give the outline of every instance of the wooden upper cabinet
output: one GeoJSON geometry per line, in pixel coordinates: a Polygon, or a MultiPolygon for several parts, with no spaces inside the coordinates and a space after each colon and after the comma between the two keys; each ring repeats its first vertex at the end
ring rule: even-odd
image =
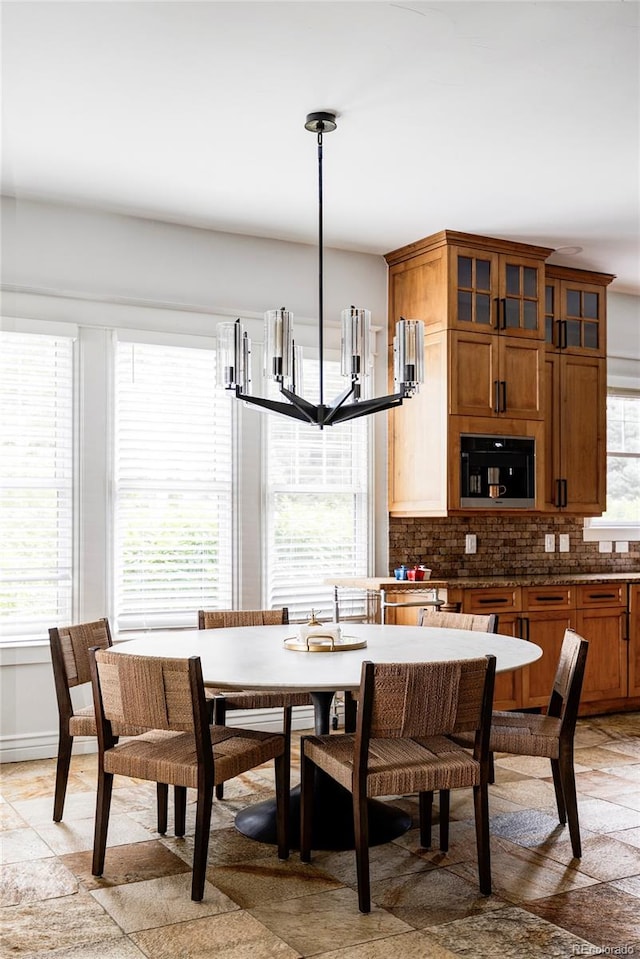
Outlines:
{"type": "Polygon", "coordinates": [[[450,374],[450,413],[458,415],[488,417],[504,417],[533,420],[543,418],[543,355],[537,342],[518,337],[488,336],[480,332],[451,332],[449,356],[450,374]]]}
{"type": "Polygon", "coordinates": [[[455,329],[502,333],[540,340],[543,335],[543,322],[544,264],[542,259],[516,253],[496,253],[471,247],[452,246],[449,251],[450,325],[455,329]]]}
{"type": "Polygon", "coordinates": [[[548,265],[545,270],[545,343],[548,349],[579,355],[606,357],[606,286],[614,279],[612,275],[548,265]]]}

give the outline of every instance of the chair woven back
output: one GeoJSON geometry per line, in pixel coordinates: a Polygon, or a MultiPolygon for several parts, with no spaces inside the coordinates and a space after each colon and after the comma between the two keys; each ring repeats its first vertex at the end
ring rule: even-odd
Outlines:
{"type": "Polygon", "coordinates": [[[498,615],[469,614],[449,612],[439,612],[426,608],[420,608],[418,615],[418,626],[473,630],[485,632],[496,632],[498,623],[498,615]]]}
{"type": "Polygon", "coordinates": [[[90,623],[49,629],[53,666],[57,681],[61,678],[68,689],[91,681],[89,649],[93,647],[105,649],[113,645],[108,620],[101,619],[90,623]]]}
{"type": "Polygon", "coordinates": [[[363,694],[359,722],[369,713],[370,723],[368,733],[371,738],[423,738],[479,729],[483,713],[485,684],[490,657],[476,659],[429,663],[389,663],[363,664],[362,683],[363,694]]]}
{"type": "Polygon", "coordinates": [[[547,712],[551,716],[562,718],[563,733],[572,732],[576,722],[585,669],[588,646],[588,641],[568,627],[565,632],[559,658],[547,712]]]}
{"type": "Polygon", "coordinates": [[[198,629],[228,628],[232,627],[288,624],[288,607],[280,609],[270,610],[218,610],[212,611],[198,610],[198,629]]]}
{"type": "MultiPolygon", "coordinates": [[[[110,722],[161,730],[193,733],[197,723],[195,699],[192,689],[192,668],[189,664],[195,660],[199,669],[199,658],[179,659],[122,654],[107,650],[96,652],[96,662],[104,718],[110,722]]],[[[205,715],[204,692],[202,688],[202,710],[205,715]]],[[[200,669],[200,687],[202,687],[202,675],[200,669]]]]}

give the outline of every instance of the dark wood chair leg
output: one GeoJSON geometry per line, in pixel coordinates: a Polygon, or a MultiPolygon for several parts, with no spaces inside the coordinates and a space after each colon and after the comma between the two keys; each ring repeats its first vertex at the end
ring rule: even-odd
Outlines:
{"type": "Polygon", "coordinates": [[[206,876],[206,870],[212,806],[213,798],[213,784],[206,784],[198,788],[194,850],[191,900],[196,901],[202,901],[206,876]]]}
{"type": "Polygon", "coordinates": [[[345,733],[354,733],[356,729],[357,717],[357,701],[351,691],[344,691],[344,725],[345,733]]]}
{"type": "Polygon", "coordinates": [[[105,773],[100,771],[98,775],[98,781],[96,807],[96,817],[95,821],[92,868],[92,874],[96,876],[103,875],[109,817],[113,783],[113,774],[105,773]]]}
{"type": "Polygon", "coordinates": [[[184,837],[186,829],[186,813],[187,791],[186,787],[178,786],[174,786],[174,829],[176,837],[184,837]]]}
{"type": "Polygon", "coordinates": [[[450,790],[440,790],[439,795],[439,824],[440,850],[447,853],[449,846],[449,832],[450,810],[450,790]]]}
{"type": "Polygon", "coordinates": [[[278,854],[279,859],[284,860],[288,859],[290,850],[289,825],[290,769],[290,758],[286,750],[284,754],[275,758],[276,815],[276,823],[278,854]]]}
{"type": "Polygon", "coordinates": [[[59,823],[62,819],[69,772],[73,741],[73,737],[66,732],[61,730],[59,738],[59,743],[57,760],[54,805],[53,820],[59,823]]]}
{"type": "Polygon", "coordinates": [[[479,786],[473,786],[478,867],[480,892],[486,895],[490,895],[492,890],[491,873],[488,798],[488,785],[484,783],[479,786]]]}
{"type": "Polygon", "coordinates": [[[430,848],[432,839],[432,819],[433,797],[433,792],[419,792],[419,817],[420,843],[423,848],[430,848]]]}
{"type": "Polygon", "coordinates": [[[574,858],[581,858],[581,842],[579,825],[573,756],[572,752],[564,752],[561,745],[559,764],[563,792],[565,803],[573,854],[574,858]]]}
{"type": "Polygon", "coordinates": [[[488,757],[489,765],[489,773],[488,780],[489,784],[495,784],[495,776],[494,753],[490,752],[488,757]]]}
{"type": "Polygon", "coordinates": [[[555,759],[551,759],[551,766],[558,814],[559,822],[564,825],[567,821],[566,809],[559,760],[555,759]]]}
{"type": "Polygon", "coordinates": [[[369,913],[371,908],[370,897],[369,833],[368,826],[368,805],[365,791],[361,790],[357,796],[354,791],[353,798],[353,806],[356,864],[359,910],[363,913],[369,913]]]}
{"type": "MultiPolygon", "coordinates": [[[[214,725],[225,725],[226,719],[226,702],[224,697],[217,697],[214,701],[214,725]]],[[[215,795],[217,800],[222,800],[224,797],[224,783],[218,783],[215,788],[215,795]]]]}
{"type": "Polygon", "coordinates": [[[159,834],[163,835],[167,833],[168,819],[168,785],[163,783],[156,783],[157,799],[157,830],[159,834]]]}
{"type": "Polygon", "coordinates": [[[300,787],[300,859],[304,862],[311,862],[311,854],[312,822],[313,806],[313,791],[315,772],[315,765],[304,755],[305,737],[302,737],[300,745],[300,770],[301,776],[300,787]]]}

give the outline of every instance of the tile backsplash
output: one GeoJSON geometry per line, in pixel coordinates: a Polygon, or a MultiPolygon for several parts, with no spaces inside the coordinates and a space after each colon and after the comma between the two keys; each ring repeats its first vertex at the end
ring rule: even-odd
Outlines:
{"type": "Polygon", "coordinates": [[[389,518],[389,552],[390,572],[399,565],[424,564],[432,569],[432,577],[542,574],[640,572],[640,542],[629,542],[629,553],[599,553],[599,543],[583,542],[583,519],[567,516],[508,516],[420,518],[389,518]],[[465,535],[473,532],[477,538],[477,553],[465,554],[465,535]],[[570,552],[558,552],[560,534],[569,534],[570,552]],[[545,553],[545,534],[555,534],[555,552],[545,553]]]}

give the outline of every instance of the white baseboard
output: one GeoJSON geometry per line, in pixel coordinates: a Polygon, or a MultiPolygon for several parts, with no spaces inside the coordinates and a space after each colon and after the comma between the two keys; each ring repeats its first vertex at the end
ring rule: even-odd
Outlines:
{"type": "MultiPolygon", "coordinates": [[[[58,749],[58,729],[35,734],[0,737],[0,764],[56,758],[58,749]]],[[[231,711],[227,716],[227,725],[232,726],[248,726],[263,731],[273,731],[278,732],[282,730],[281,714],[274,710],[254,710],[235,715],[231,711]]],[[[294,729],[314,729],[313,707],[309,706],[294,708],[292,725],[294,729]]],[[[97,751],[96,741],[92,738],[79,738],[74,740],[73,753],[91,753],[97,751]]]]}

